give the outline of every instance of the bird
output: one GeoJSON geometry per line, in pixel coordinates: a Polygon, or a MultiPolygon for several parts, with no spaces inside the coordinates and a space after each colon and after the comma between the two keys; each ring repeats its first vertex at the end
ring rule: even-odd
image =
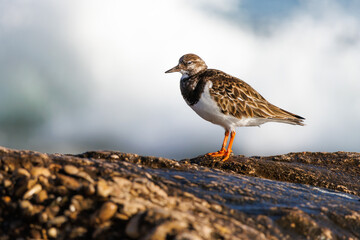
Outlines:
{"type": "Polygon", "coordinates": [[[181,72],[180,86],[181,94],[188,105],[202,118],[214,124],[221,126],[225,129],[225,136],[221,147],[219,151],[207,153],[208,156],[215,157],[221,157],[223,161],[228,161],[232,152],[232,148],[236,132],[236,127],[259,126],[268,122],[277,122],[303,126],[305,118],[282,109],[270,103],[252,87],[242,80],[219,70],[213,69],[209,69],[204,61],[196,54],[190,53],[182,56],[179,60],[178,65],[166,71],[165,73],[181,72]],[[227,147],[227,143],[230,135],[230,139],[227,147]]]}

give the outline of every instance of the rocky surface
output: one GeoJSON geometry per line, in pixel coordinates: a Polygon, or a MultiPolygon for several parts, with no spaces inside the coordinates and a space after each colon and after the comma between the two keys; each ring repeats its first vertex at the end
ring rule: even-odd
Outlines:
{"type": "Polygon", "coordinates": [[[87,152],[78,155],[45,154],[31,151],[22,151],[0,148],[0,239],[179,239],[354,239],[360,239],[360,154],[343,152],[331,153],[297,153],[268,157],[253,157],[235,156],[226,162],[202,156],[192,159],[177,161],[163,158],[139,156],[135,154],[106,151],[87,152]]]}

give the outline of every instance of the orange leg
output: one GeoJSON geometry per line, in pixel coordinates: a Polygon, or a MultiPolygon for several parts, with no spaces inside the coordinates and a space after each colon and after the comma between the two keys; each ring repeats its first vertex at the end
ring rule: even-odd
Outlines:
{"type": "Polygon", "coordinates": [[[232,147],[233,143],[236,133],[237,132],[233,131],[232,130],[229,143],[228,148],[224,156],[226,156],[221,160],[224,161],[228,160],[232,151],[232,147]]]}
{"type": "Polygon", "coordinates": [[[213,157],[221,157],[225,156],[226,152],[226,149],[225,149],[229,135],[229,131],[227,131],[226,130],[225,135],[222,145],[221,150],[216,152],[206,154],[213,157]]]}

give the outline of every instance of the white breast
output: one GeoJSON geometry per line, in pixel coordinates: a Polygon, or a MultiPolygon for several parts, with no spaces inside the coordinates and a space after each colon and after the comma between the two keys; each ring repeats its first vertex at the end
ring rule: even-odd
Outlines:
{"type": "Polygon", "coordinates": [[[221,126],[230,131],[235,129],[235,127],[246,126],[259,126],[267,121],[263,119],[249,118],[241,118],[241,119],[228,115],[223,114],[215,101],[211,96],[209,90],[212,86],[212,82],[210,81],[205,84],[203,95],[202,93],[200,100],[195,104],[190,107],[200,116],[204,119],[213,123],[221,126]]]}

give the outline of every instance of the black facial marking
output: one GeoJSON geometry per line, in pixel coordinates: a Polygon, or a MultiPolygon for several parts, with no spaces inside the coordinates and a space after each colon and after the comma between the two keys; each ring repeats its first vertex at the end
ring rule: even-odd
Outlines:
{"type": "Polygon", "coordinates": [[[190,106],[196,104],[199,100],[204,89],[206,82],[203,78],[201,73],[200,73],[193,76],[186,78],[182,79],[180,82],[180,86],[181,92],[183,97],[190,106]]]}

